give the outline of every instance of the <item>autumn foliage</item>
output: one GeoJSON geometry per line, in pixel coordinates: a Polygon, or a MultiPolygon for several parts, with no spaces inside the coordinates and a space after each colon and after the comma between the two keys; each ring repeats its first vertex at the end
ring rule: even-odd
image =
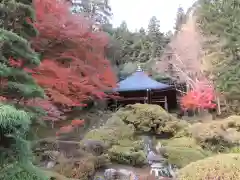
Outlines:
{"type": "Polygon", "coordinates": [[[202,82],[198,82],[198,84],[194,89],[190,91],[185,95],[181,98],[181,105],[183,109],[192,109],[192,110],[197,108],[206,109],[211,109],[216,107],[216,103],[214,103],[215,99],[215,93],[213,87],[209,86],[208,86],[202,82]]]}
{"type": "MultiPolygon", "coordinates": [[[[74,106],[84,106],[84,101],[92,97],[101,98],[109,97],[105,91],[116,87],[116,77],[111,68],[111,64],[105,57],[105,49],[108,43],[108,39],[104,32],[96,32],[92,30],[93,23],[78,14],[72,14],[70,4],[62,0],[33,0],[36,16],[34,23],[30,18],[26,19],[28,23],[33,24],[38,31],[38,36],[31,39],[31,43],[34,50],[39,53],[41,60],[40,66],[33,68],[24,66],[22,59],[9,58],[9,63],[12,67],[21,68],[26,72],[32,75],[35,80],[44,90],[48,98],[42,99],[21,100],[19,103],[33,107],[41,107],[46,111],[46,115],[43,120],[54,122],[65,119],[64,112],[74,106]]],[[[69,125],[61,127],[56,134],[57,135],[68,133],[79,127],[84,126],[84,120],[74,119],[69,125]]],[[[0,101],[5,100],[1,98],[0,101]]]]}
{"type": "Polygon", "coordinates": [[[46,93],[51,100],[55,103],[68,106],[74,106],[81,105],[82,102],[92,96],[99,98],[103,98],[108,96],[103,92],[116,86],[116,80],[115,75],[112,71],[110,63],[105,57],[105,48],[108,43],[107,37],[104,33],[92,31],[92,23],[80,15],[74,14],[71,13],[69,4],[63,1],[55,0],[35,0],[34,5],[36,13],[36,22],[33,22],[35,26],[38,30],[39,34],[36,38],[32,40],[33,46],[42,56],[42,63],[38,68],[31,72],[36,81],[44,88],[46,93]]]}
{"type": "Polygon", "coordinates": [[[73,120],[72,120],[70,125],[64,126],[59,129],[56,133],[56,136],[58,136],[62,134],[66,134],[71,132],[76,128],[83,126],[85,122],[84,120],[75,119],[73,120]]]}

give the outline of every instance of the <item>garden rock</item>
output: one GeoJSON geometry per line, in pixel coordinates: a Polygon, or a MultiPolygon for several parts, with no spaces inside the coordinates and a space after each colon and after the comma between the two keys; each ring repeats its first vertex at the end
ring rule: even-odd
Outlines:
{"type": "Polygon", "coordinates": [[[118,176],[119,180],[130,180],[131,175],[134,174],[132,171],[129,171],[125,169],[119,169],[118,172],[118,176]]]}
{"type": "Polygon", "coordinates": [[[104,173],[104,176],[105,180],[113,180],[117,179],[117,170],[113,169],[106,169],[104,173]]]}
{"type": "Polygon", "coordinates": [[[152,151],[150,151],[147,156],[147,159],[149,164],[156,163],[156,162],[159,163],[163,163],[167,160],[161,155],[157,154],[152,151]]]}

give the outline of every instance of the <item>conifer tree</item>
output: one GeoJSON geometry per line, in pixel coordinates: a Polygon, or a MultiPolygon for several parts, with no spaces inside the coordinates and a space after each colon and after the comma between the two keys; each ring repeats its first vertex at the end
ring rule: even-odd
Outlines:
{"type": "Polygon", "coordinates": [[[32,68],[40,64],[40,60],[38,56],[32,48],[28,40],[32,37],[36,36],[37,32],[29,21],[34,20],[34,11],[31,7],[31,0],[2,0],[0,3],[0,37],[1,41],[0,46],[0,95],[6,98],[7,101],[0,103],[0,179],[17,180],[25,179],[27,180],[34,179],[38,180],[37,169],[32,164],[30,143],[26,140],[31,122],[31,116],[25,111],[18,109],[19,102],[27,100],[31,98],[40,97],[44,96],[42,89],[38,86],[31,76],[31,75],[24,71],[25,68],[32,68]],[[12,105],[6,104],[11,103],[12,105]]]}
{"type": "Polygon", "coordinates": [[[111,10],[111,8],[109,4],[109,0],[72,0],[68,0],[66,1],[71,2],[72,6],[72,9],[74,13],[79,13],[84,14],[85,17],[90,19],[99,24],[108,24],[110,23],[110,19],[112,15],[111,10]]]}
{"type": "Polygon", "coordinates": [[[210,61],[211,66],[209,74],[212,74],[214,78],[213,79],[218,90],[218,91],[223,93],[227,98],[230,109],[238,113],[240,111],[239,107],[240,101],[240,75],[239,71],[240,65],[239,61],[240,57],[239,54],[240,35],[239,37],[240,19],[240,1],[238,0],[209,1],[205,0],[200,0],[198,3],[197,13],[198,17],[198,23],[202,34],[206,37],[205,48],[207,53],[205,57],[206,60],[210,61]]]}
{"type": "Polygon", "coordinates": [[[30,43],[27,41],[32,37],[37,36],[37,32],[35,29],[28,21],[34,18],[34,12],[31,8],[31,0],[4,0],[0,5],[0,18],[1,16],[0,29],[1,46],[0,57],[0,76],[1,80],[0,95],[12,99],[25,100],[36,97],[43,97],[43,93],[42,89],[38,86],[31,76],[26,72],[22,70],[25,68],[31,68],[35,67],[40,64],[40,60],[37,53],[32,49],[30,43]],[[21,65],[18,67],[14,66],[16,63],[21,65]]]}
{"type": "Polygon", "coordinates": [[[184,11],[182,7],[179,7],[177,11],[177,13],[175,25],[174,30],[175,28],[175,33],[178,33],[181,29],[182,25],[184,24],[186,20],[186,16],[184,11]]]}
{"type": "Polygon", "coordinates": [[[152,47],[151,58],[159,57],[162,53],[165,43],[164,38],[164,34],[160,32],[160,23],[158,19],[154,16],[150,19],[148,27],[148,36],[150,40],[152,43],[152,47]]]}

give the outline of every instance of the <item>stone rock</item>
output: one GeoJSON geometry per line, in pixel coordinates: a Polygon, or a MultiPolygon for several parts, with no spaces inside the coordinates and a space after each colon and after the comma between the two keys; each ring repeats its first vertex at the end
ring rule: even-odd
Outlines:
{"type": "Polygon", "coordinates": [[[104,173],[104,176],[105,180],[113,180],[117,179],[117,170],[110,168],[112,169],[106,169],[104,173]]]}
{"type": "Polygon", "coordinates": [[[118,172],[118,176],[119,180],[130,180],[130,178],[133,173],[134,172],[124,169],[120,169],[116,172],[118,172]]]}
{"type": "Polygon", "coordinates": [[[156,149],[157,152],[160,152],[160,150],[162,147],[161,141],[160,143],[158,140],[158,142],[155,149],[156,149]]]}
{"type": "Polygon", "coordinates": [[[57,162],[51,161],[49,161],[46,166],[47,169],[50,169],[54,167],[56,163],[57,162]]]}
{"type": "Polygon", "coordinates": [[[150,151],[154,149],[152,139],[148,136],[143,136],[142,138],[144,145],[144,151],[146,154],[146,156],[149,152],[150,151]]]}
{"type": "Polygon", "coordinates": [[[114,170],[116,169],[106,169],[104,173],[104,176],[105,180],[133,180],[131,179],[137,176],[131,171],[124,169],[114,170]]]}
{"type": "Polygon", "coordinates": [[[161,163],[165,162],[165,158],[161,155],[157,154],[152,151],[150,151],[147,156],[148,163],[151,164],[155,162],[163,162],[161,163]]]}
{"type": "Polygon", "coordinates": [[[172,175],[170,171],[169,172],[169,167],[161,163],[153,163],[151,166],[151,174],[153,174],[157,177],[165,177],[163,178],[168,177],[172,177],[172,175]]]}
{"type": "Polygon", "coordinates": [[[56,161],[61,154],[59,151],[45,151],[42,156],[42,159],[43,161],[50,160],[56,161]]]}

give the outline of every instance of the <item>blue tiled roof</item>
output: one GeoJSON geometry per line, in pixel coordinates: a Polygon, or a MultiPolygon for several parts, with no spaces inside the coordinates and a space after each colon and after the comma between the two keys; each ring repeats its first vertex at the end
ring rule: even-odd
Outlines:
{"type": "Polygon", "coordinates": [[[165,89],[170,87],[170,86],[156,81],[152,79],[143,72],[141,71],[137,72],[135,72],[135,73],[128,77],[124,80],[120,81],[118,84],[118,88],[115,88],[114,91],[134,91],[138,90],[155,89],[165,89]]]}

